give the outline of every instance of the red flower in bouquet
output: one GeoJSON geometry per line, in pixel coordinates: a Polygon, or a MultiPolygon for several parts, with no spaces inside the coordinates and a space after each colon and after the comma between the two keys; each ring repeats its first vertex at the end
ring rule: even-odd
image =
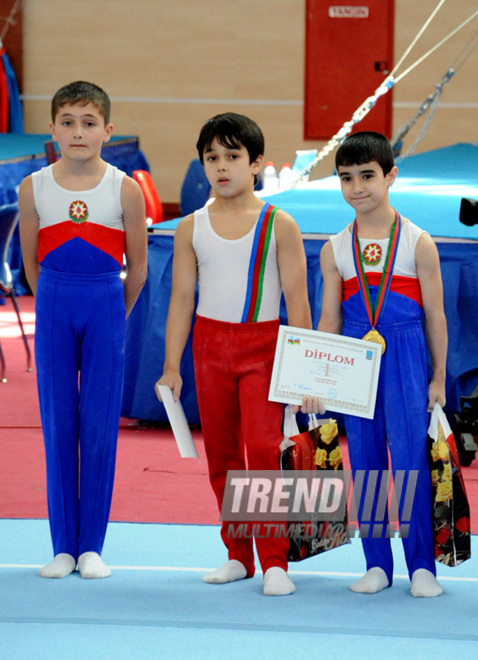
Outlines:
{"type": "Polygon", "coordinates": [[[465,516],[458,519],[455,524],[455,528],[460,532],[463,533],[470,532],[470,518],[465,516]]]}
{"type": "Polygon", "coordinates": [[[435,540],[438,545],[442,545],[446,543],[448,540],[451,534],[450,530],[446,529],[447,528],[442,528],[442,530],[436,535],[435,540]]]}

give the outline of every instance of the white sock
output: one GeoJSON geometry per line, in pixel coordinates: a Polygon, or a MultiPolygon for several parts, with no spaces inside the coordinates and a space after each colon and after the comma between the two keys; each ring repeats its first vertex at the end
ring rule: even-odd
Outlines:
{"type": "Polygon", "coordinates": [[[245,566],[237,560],[229,560],[224,565],[217,569],[203,575],[202,579],[205,583],[218,584],[223,584],[243,579],[246,577],[247,573],[245,566]]]}
{"type": "Polygon", "coordinates": [[[60,553],[54,557],[53,561],[42,567],[39,572],[40,576],[46,578],[63,578],[76,570],[76,560],[70,554],[64,553],[60,553]]]}
{"type": "Polygon", "coordinates": [[[411,595],[414,597],[434,597],[439,596],[443,593],[443,589],[436,579],[436,578],[431,572],[426,569],[418,569],[412,574],[411,589],[411,595]]]}
{"type": "Polygon", "coordinates": [[[102,560],[99,554],[95,552],[86,552],[81,554],[78,560],[78,568],[83,579],[97,579],[109,577],[111,574],[111,570],[102,560]]]}
{"type": "Polygon", "coordinates": [[[278,596],[289,595],[295,592],[296,588],[285,570],[279,567],[271,567],[264,573],[264,582],[263,593],[267,596],[278,596]]]}
{"type": "Polygon", "coordinates": [[[389,585],[388,579],[384,570],[379,567],[374,567],[369,569],[364,576],[350,586],[351,590],[358,593],[365,593],[372,594],[377,593],[388,587],[389,585]]]}

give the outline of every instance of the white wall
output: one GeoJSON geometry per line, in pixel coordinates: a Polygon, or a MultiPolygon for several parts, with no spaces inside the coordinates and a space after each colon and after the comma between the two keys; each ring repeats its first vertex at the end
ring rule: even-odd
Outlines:
{"type": "MultiPolygon", "coordinates": [[[[105,88],[112,98],[115,133],[138,135],[163,201],[177,203],[182,181],[189,161],[196,156],[194,147],[200,127],[211,115],[228,110],[249,114],[262,126],[266,139],[266,157],[278,163],[293,160],[296,148],[321,147],[324,143],[303,141],[303,104],[305,0],[237,0],[220,3],[210,0],[83,0],[79,2],[71,0],[23,0],[25,125],[28,132],[48,132],[49,99],[60,86],[75,79],[90,80],[105,88]]],[[[418,152],[456,143],[477,141],[478,79],[478,48],[446,87],[434,120],[418,152]]],[[[477,19],[398,84],[394,91],[394,132],[410,119],[478,27],[477,19]]],[[[405,62],[402,71],[477,9],[476,0],[448,0],[405,62]]],[[[397,61],[436,6],[438,0],[395,0],[395,52],[397,61]]],[[[331,174],[334,159],[330,156],[314,170],[313,178],[331,174]]],[[[343,65],[355,67],[360,76],[360,59],[343,65]]],[[[375,90],[364,89],[364,99],[375,90]]],[[[424,126],[422,121],[409,141],[424,126]]]]}

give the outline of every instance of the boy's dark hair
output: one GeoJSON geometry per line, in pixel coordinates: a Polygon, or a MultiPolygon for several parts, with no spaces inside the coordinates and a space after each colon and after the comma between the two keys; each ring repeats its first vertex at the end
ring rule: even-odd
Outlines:
{"type": "Polygon", "coordinates": [[[361,131],[353,134],[346,138],[337,150],[335,158],[335,162],[336,170],[340,166],[362,165],[374,161],[380,165],[383,171],[384,175],[388,174],[394,166],[394,158],[392,146],[386,137],[380,133],[369,131],[361,131]]]}
{"type": "Polygon", "coordinates": [[[213,117],[206,122],[202,128],[196,145],[201,163],[204,164],[204,152],[210,148],[214,139],[217,139],[220,144],[228,148],[237,148],[243,146],[248,151],[249,155],[250,163],[254,162],[258,157],[264,153],[264,137],[259,125],[247,116],[231,112],[227,112],[213,117]]]}
{"type": "Polygon", "coordinates": [[[76,104],[85,105],[89,103],[95,105],[105,121],[105,125],[109,124],[111,104],[108,96],[105,91],[95,84],[83,81],[75,81],[64,86],[58,90],[52,99],[51,104],[51,115],[53,123],[61,107],[67,104],[76,105],[76,104]]]}

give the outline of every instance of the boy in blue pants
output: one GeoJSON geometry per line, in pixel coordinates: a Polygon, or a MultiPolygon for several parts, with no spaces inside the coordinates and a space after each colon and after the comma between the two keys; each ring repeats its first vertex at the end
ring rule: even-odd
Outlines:
{"type": "MultiPolygon", "coordinates": [[[[382,356],[375,413],[373,421],[348,414],[344,418],[352,470],[387,470],[389,448],[393,470],[419,470],[408,538],[402,538],[411,583],[411,595],[417,597],[439,596],[443,591],[436,579],[432,525],[431,487],[427,456],[427,433],[429,414],[435,403],[445,405],[445,378],[447,343],[447,331],[443,305],[443,293],[438,253],[432,238],[407,219],[400,216],[389,204],[389,190],[397,175],[390,143],[381,133],[359,132],[348,137],[336,152],[336,166],[344,199],[355,210],[356,218],[349,226],[326,243],[321,253],[321,267],[324,284],[322,310],[318,330],[382,343],[382,356]],[[433,372],[429,384],[427,377],[427,344],[430,352],[433,372]],[[381,275],[389,270],[393,273],[390,282],[381,275]]],[[[362,538],[367,568],[367,573],[350,587],[355,592],[376,593],[392,584],[393,566],[390,539],[386,537],[386,523],[382,538],[362,538]]],[[[303,412],[319,412],[319,401],[307,398],[302,407],[303,412]]],[[[362,507],[357,513],[361,523],[362,507]]]]}
{"type": "Polygon", "coordinates": [[[40,570],[41,577],[61,579],[78,568],[83,578],[105,578],[112,573],[101,557],[111,503],[122,392],[125,323],[146,278],[147,238],[143,195],[137,183],[101,158],[101,149],[112,133],[109,98],[100,87],[78,80],[61,88],[52,99],[50,129],[61,150],[61,160],[26,178],[21,185],[19,195],[21,243],[26,275],[36,299],[35,350],[40,407],[46,454],[48,507],[54,559],[40,570]],[[126,254],[127,274],[123,284],[119,277],[126,254]]]}

